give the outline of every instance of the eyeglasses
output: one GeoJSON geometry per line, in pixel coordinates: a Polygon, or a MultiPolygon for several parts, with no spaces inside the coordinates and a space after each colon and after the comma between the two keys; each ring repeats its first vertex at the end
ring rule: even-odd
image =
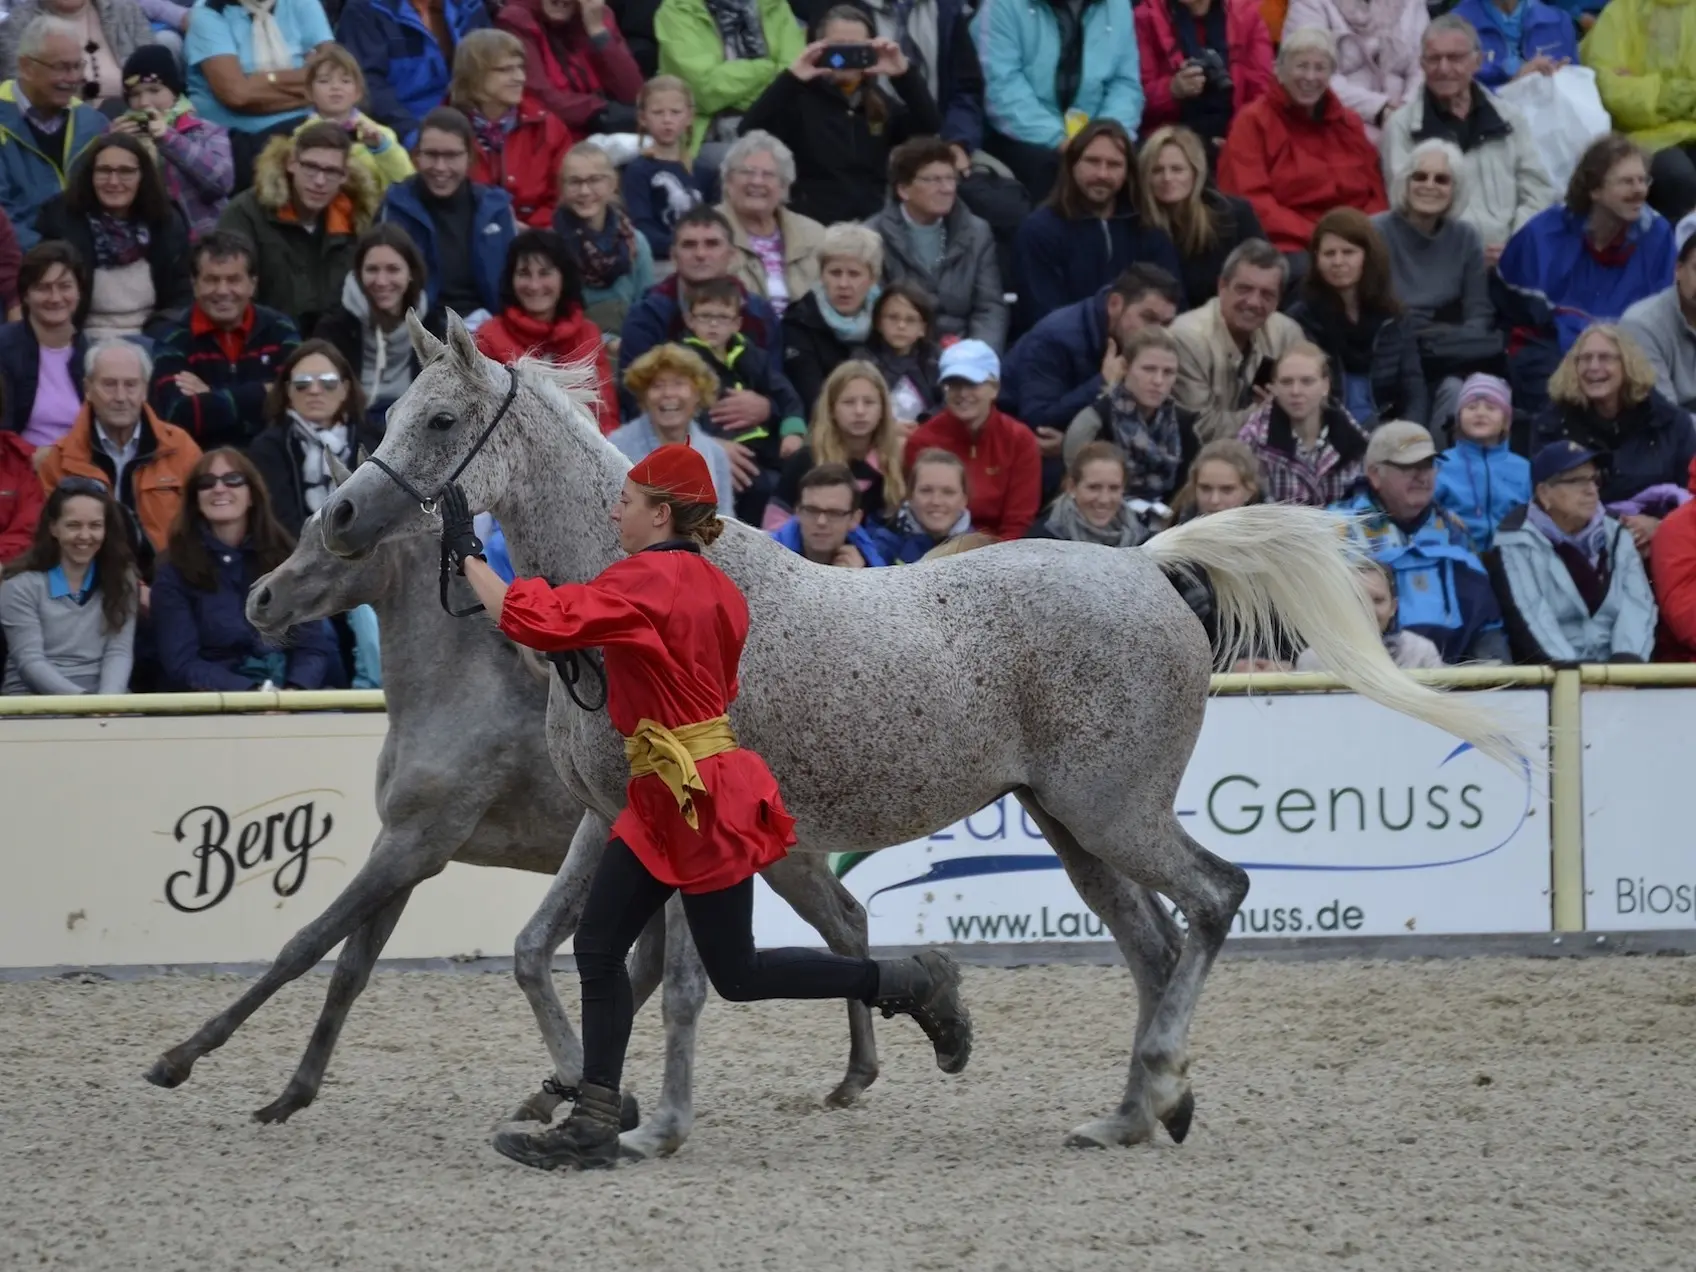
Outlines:
{"type": "Polygon", "coordinates": [[[797,508],[797,514],[805,519],[835,523],[847,520],[852,514],[852,510],[831,509],[821,508],[814,505],[802,504],[797,508]]]}
{"type": "Polygon", "coordinates": [[[1443,187],[1449,187],[1453,181],[1452,174],[1444,172],[1436,172],[1416,171],[1410,175],[1410,183],[1428,183],[1443,187]]]}
{"type": "Polygon", "coordinates": [[[467,149],[445,150],[428,148],[417,150],[416,158],[421,161],[431,163],[453,163],[466,161],[470,155],[467,149]]]}
{"type": "Polygon", "coordinates": [[[690,320],[705,325],[716,327],[721,327],[739,324],[743,315],[739,313],[714,313],[691,310],[688,315],[690,320]]]}
{"type": "Polygon", "coordinates": [[[572,190],[585,190],[609,184],[614,180],[611,173],[601,173],[585,177],[566,177],[563,183],[565,189],[572,190]]]}
{"type": "Polygon", "coordinates": [[[139,166],[127,166],[119,167],[101,164],[93,167],[92,172],[95,179],[125,182],[138,180],[141,170],[139,166]]]}
{"type": "Polygon", "coordinates": [[[294,391],[305,392],[316,387],[330,393],[342,385],[342,378],[337,372],[325,372],[315,376],[306,374],[292,376],[290,386],[294,391]]]}
{"type": "Polygon", "coordinates": [[[227,471],[221,474],[203,473],[194,480],[193,489],[197,492],[206,492],[212,490],[221,484],[228,488],[240,488],[247,485],[247,477],[238,471],[227,471]]]}
{"type": "Polygon", "coordinates": [[[84,70],[84,64],[80,62],[48,62],[42,59],[28,55],[21,55],[19,60],[27,60],[61,77],[68,77],[82,74],[84,70]]]}
{"type": "Polygon", "coordinates": [[[347,168],[328,168],[321,165],[303,160],[295,160],[300,176],[323,183],[339,183],[347,177],[347,168]]]}
{"type": "Polygon", "coordinates": [[[927,174],[915,177],[910,184],[934,188],[957,187],[959,180],[957,173],[949,172],[950,173],[927,174]]]}
{"type": "Polygon", "coordinates": [[[1588,476],[1564,476],[1552,479],[1544,484],[1553,486],[1568,487],[1579,487],[1600,488],[1600,476],[1592,474],[1588,476]]]}
{"type": "Polygon", "coordinates": [[[732,175],[751,182],[775,183],[781,179],[777,171],[738,166],[730,170],[732,175]]]}

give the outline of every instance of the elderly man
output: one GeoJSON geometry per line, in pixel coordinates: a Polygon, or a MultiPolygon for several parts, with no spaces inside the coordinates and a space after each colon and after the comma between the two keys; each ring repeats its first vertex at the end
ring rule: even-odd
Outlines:
{"type": "Polygon", "coordinates": [[[303,128],[291,138],[274,138],[256,163],[254,186],[233,198],[219,219],[219,228],[244,234],[257,250],[258,302],[293,316],[301,333],[309,337],[320,316],[338,306],[357,237],[375,220],[381,197],[377,180],[366,165],[351,163],[351,135],[339,125],[322,121],[303,128]]]}
{"type": "Polygon", "coordinates": [[[1277,361],[1289,347],[1305,339],[1300,325],[1277,311],[1290,268],[1282,252],[1263,240],[1253,239],[1243,242],[1228,255],[1221,272],[1218,295],[1172,322],[1171,332],[1179,347],[1179,370],[1174,394],[1178,405],[1197,414],[1196,431],[1201,442],[1236,436],[1252,410],[1270,398],[1270,382],[1277,361]]]}
{"type": "Polygon", "coordinates": [[[188,476],[203,452],[187,432],[160,419],[146,403],[154,362],[138,345],[121,339],[95,343],[85,357],[85,404],[68,434],[45,450],[37,461],[42,482],[49,491],[65,477],[85,477],[101,482],[131,514],[140,533],[131,537],[145,565],[155,552],[163,551],[187,488],[188,476]]]}
{"type": "Polygon", "coordinates": [[[1433,138],[1452,142],[1465,158],[1459,178],[1471,193],[1459,218],[1479,229],[1487,265],[1495,266],[1509,238],[1537,214],[1557,201],[1560,196],[1542,164],[1528,123],[1516,109],[1487,90],[1477,80],[1482,61],[1478,32],[1465,19],[1450,13],[1431,21],[1422,38],[1421,63],[1425,81],[1423,90],[1387,120],[1382,139],[1383,164],[1387,179],[1399,170],[1416,144],[1433,138]]]}
{"type": "Polygon", "coordinates": [[[202,238],[189,253],[195,300],[184,322],[165,331],[157,341],[151,400],[157,415],[185,430],[204,448],[226,445],[245,446],[264,426],[263,407],[280,362],[301,342],[298,332],[288,315],[252,303],[258,284],[254,246],[244,236],[218,229],[202,238]]]}
{"type": "Polygon", "coordinates": [[[1446,663],[1510,660],[1499,607],[1486,572],[1460,519],[1434,503],[1436,447],[1428,431],[1418,424],[1393,420],[1373,432],[1363,461],[1369,489],[1332,508],[1351,517],[1350,534],[1395,574],[1400,627],[1424,636],[1436,644],[1446,663]]]}
{"type": "Polygon", "coordinates": [[[1619,323],[1643,349],[1655,371],[1656,387],[1661,395],[1688,411],[1696,412],[1696,212],[1690,213],[1675,229],[1675,240],[1678,254],[1673,286],[1629,306],[1619,323]]]}
{"type": "Polygon", "coordinates": [[[13,225],[19,248],[26,251],[40,240],[34,223],[41,205],[64,190],[71,164],[88,144],[107,129],[107,119],[98,111],[77,101],[77,94],[86,78],[81,29],[62,19],[41,14],[30,21],[19,40],[17,78],[0,85],[0,206],[13,225]]]}
{"type": "Polygon", "coordinates": [[[826,463],[812,468],[799,479],[796,515],[788,522],[771,532],[773,539],[817,564],[859,568],[889,565],[887,546],[863,526],[858,481],[845,463],[826,463]]]}

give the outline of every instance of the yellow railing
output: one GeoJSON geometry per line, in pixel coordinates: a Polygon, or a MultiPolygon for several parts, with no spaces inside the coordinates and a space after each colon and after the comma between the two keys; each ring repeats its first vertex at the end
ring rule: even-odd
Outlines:
{"type": "MultiPolygon", "coordinates": [[[[1581,699],[1586,688],[1649,687],[1696,687],[1696,664],[1604,664],[1575,667],[1464,667],[1412,673],[1424,683],[1450,689],[1543,688],[1549,689],[1550,771],[1553,919],[1556,931],[1578,931],[1584,927],[1583,813],[1581,699]]],[[[384,710],[381,691],[255,691],[251,692],[45,697],[0,696],[0,718],[108,715],[186,715],[319,711],[374,712],[384,710]]],[[[1346,690],[1346,686],[1328,673],[1215,674],[1211,690],[1221,694],[1276,694],[1346,690]]]]}

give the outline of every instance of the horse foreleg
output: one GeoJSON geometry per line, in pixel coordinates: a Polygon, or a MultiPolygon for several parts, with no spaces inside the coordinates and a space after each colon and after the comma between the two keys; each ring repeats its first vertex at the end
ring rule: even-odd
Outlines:
{"type": "Polygon", "coordinates": [[[378,913],[346,940],[329,984],[325,1003],[296,1073],[277,1099],[252,1115],[261,1123],[278,1123],[311,1104],[318,1093],[331,1056],[350,1009],[367,984],[373,968],[406,907],[413,889],[409,887],[394,896],[378,913]]]}
{"type": "MultiPolygon", "coordinates": [[[[863,958],[870,954],[866,911],[832,871],[825,855],[794,851],[762,873],[766,881],[785,902],[822,937],[833,953],[863,958]]],[[[831,1107],[849,1107],[880,1075],[871,1009],[861,1002],[847,1002],[850,1039],[850,1052],[846,1076],[824,1100],[831,1107]]]]}
{"type": "Polygon", "coordinates": [[[522,930],[515,943],[514,974],[531,1007],[554,1067],[553,1081],[524,1100],[508,1120],[549,1122],[565,1096],[559,1088],[575,1088],[581,1078],[582,1048],[559,997],[553,978],[553,958],[559,947],[578,927],[588,886],[604,850],[611,825],[599,815],[586,810],[574,833],[570,847],[538,910],[522,930]]]}
{"type": "Polygon", "coordinates": [[[229,1007],[203,1024],[189,1039],[164,1053],[144,1075],[152,1084],[171,1089],[187,1080],[197,1059],[223,1045],[246,1020],[285,985],[313,968],[335,945],[372,920],[397,895],[445,866],[447,854],[439,860],[419,858],[420,839],[385,827],[364,866],[324,912],[294,935],[261,977],[229,1007]]]}
{"type": "Polygon", "coordinates": [[[639,1159],[670,1155],[680,1147],[693,1127],[694,1117],[692,1098],[693,1061],[698,1020],[707,996],[708,978],[695,946],[679,897],[674,896],[666,905],[665,972],[662,1005],[665,1034],[665,1056],[661,1098],[652,1116],[636,1128],[621,1134],[621,1151],[626,1158],[639,1159]]]}

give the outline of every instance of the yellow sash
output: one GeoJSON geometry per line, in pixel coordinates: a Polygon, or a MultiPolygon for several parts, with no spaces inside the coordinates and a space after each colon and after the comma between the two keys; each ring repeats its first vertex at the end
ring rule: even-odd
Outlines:
{"type": "Polygon", "coordinates": [[[647,717],[640,721],[634,734],[625,738],[625,748],[632,778],[656,773],[673,795],[688,825],[698,830],[698,819],[691,792],[708,790],[697,770],[697,761],[738,748],[738,741],[725,714],[715,718],[672,730],[647,717]]]}

